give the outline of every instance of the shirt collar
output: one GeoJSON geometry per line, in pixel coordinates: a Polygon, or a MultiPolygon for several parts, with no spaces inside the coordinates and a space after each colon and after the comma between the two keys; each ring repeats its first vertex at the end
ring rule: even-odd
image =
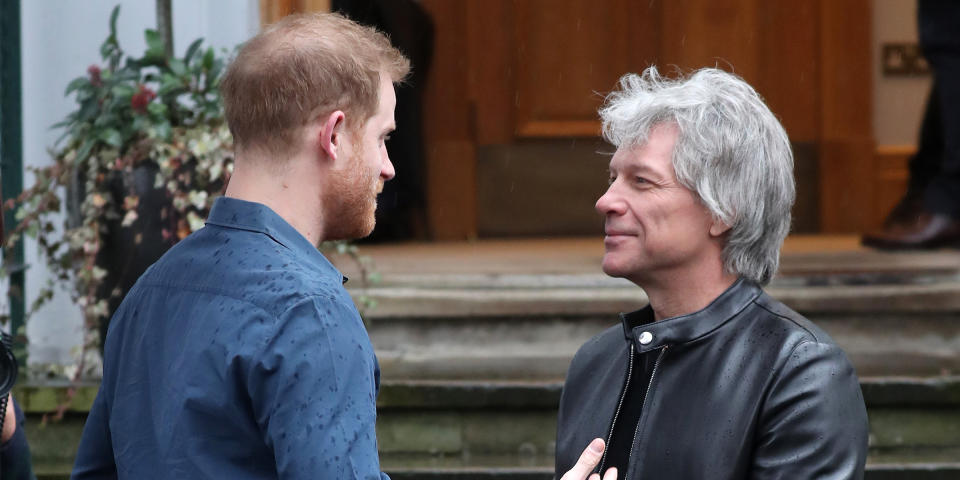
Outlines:
{"type": "Polygon", "coordinates": [[[655,322],[653,309],[649,306],[633,312],[620,314],[626,339],[633,342],[640,353],[663,347],[671,344],[684,343],[697,339],[716,329],[734,317],[762,293],[761,287],[752,282],[741,278],[732,284],[729,288],[706,307],[696,312],[655,322]]]}
{"type": "Polygon", "coordinates": [[[254,232],[263,233],[282,246],[292,251],[299,257],[304,258],[321,270],[335,275],[345,284],[346,279],[326,258],[317,248],[291,225],[266,205],[228,197],[220,197],[215,200],[206,223],[224,228],[243,230],[254,232]]]}

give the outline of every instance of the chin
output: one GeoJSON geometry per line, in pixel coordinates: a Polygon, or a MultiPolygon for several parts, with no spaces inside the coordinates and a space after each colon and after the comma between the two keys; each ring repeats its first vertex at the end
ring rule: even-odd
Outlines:
{"type": "Polygon", "coordinates": [[[617,278],[626,276],[624,271],[614,262],[610,261],[605,258],[602,263],[601,267],[603,272],[608,276],[617,278]]]}
{"type": "Polygon", "coordinates": [[[355,229],[353,238],[356,239],[364,238],[372,234],[375,228],[376,222],[375,216],[373,212],[371,212],[364,217],[364,221],[358,223],[355,229]]]}
{"type": "Polygon", "coordinates": [[[367,221],[357,224],[351,233],[350,239],[359,239],[364,238],[368,236],[374,231],[375,225],[375,219],[371,216],[367,221]]]}
{"type": "Polygon", "coordinates": [[[359,239],[367,237],[372,234],[375,228],[375,226],[372,222],[368,227],[364,228],[361,234],[356,237],[356,239],[359,239]]]}

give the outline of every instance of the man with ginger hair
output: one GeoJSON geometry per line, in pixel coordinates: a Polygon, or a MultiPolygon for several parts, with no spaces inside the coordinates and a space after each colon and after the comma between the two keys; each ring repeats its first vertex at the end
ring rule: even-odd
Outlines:
{"type": "Polygon", "coordinates": [[[204,227],[179,243],[144,273],[112,318],[105,345],[103,381],[85,426],[73,474],[74,479],[127,478],[334,479],[381,478],[374,425],[380,372],[368,335],[343,284],[344,278],[316,248],[321,241],[360,238],[373,231],[377,192],[395,173],[383,142],[394,128],[395,84],[407,75],[410,63],[382,34],[334,14],[289,16],[247,42],[222,80],[222,95],[235,146],[235,168],[224,197],[217,200],[204,227]]]}

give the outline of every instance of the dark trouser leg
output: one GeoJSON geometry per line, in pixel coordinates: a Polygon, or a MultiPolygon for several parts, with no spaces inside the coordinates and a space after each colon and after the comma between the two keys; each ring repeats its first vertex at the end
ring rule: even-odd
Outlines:
{"type": "MultiPolygon", "coordinates": [[[[941,136],[942,148],[939,158],[940,169],[927,186],[924,198],[924,205],[928,212],[946,214],[960,219],[960,52],[935,50],[926,54],[933,67],[936,87],[933,93],[940,111],[941,136]]],[[[935,100],[932,94],[931,100],[935,100]]]]}
{"type": "Polygon", "coordinates": [[[925,210],[923,203],[926,190],[932,179],[940,175],[941,167],[941,160],[943,152],[943,138],[938,90],[935,82],[929,93],[919,135],[919,142],[918,151],[909,159],[909,175],[907,192],[885,219],[884,228],[891,228],[901,224],[907,224],[915,222],[921,211],[925,210]]]}
{"type": "Polygon", "coordinates": [[[940,174],[940,162],[943,152],[943,137],[937,84],[934,82],[928,97],[919,137],[919,143],[917,153],[910,158],[909,165],[909,172],[908,195],[913,195],[921,197],[930,181],[940,174]]]}
{"type": "Polygon", "coordinates": [[[927,186],[923,200],[925,209],[930,213],[947,215],[960,219],[960,36],[956,35],[960,27],[960,2],[953,0],[918,0],[918,28],[920,44],[934,73],[935,95],[931,95],[931,102],[935,101],[939,109],[942,151],[939,156],[940,169],[927,186]]]}
{"type": "Polygon", "coordinates": [[[956,33],[960,27],[960,0],[918,0],[918,24],[920,43],[934,74],[934,82],[922,131],[920,150],[911,162],[910,192],[900,205],[908,204],[910,195],[923,190],[922,203],[912,216],[904,221],[890,219],[883,230],[865,235],[862,240],[863,245],[887,249],[934,248],[944,246],[960,246],[960,37],[956,33]]]}

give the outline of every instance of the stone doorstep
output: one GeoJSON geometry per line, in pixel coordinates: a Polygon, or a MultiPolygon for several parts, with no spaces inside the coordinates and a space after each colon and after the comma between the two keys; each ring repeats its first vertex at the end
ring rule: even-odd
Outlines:
{"type": "MultiPolygon", "coordinates": [[[[499,475],[550,473],[553,451],[553,437],[556,426],[556,412],[550,409],[540,410],[525,409],[502,412],[476,411],[457,412],[432,410],[420,411],[394,410],[382,412],[377,427],[383,467],[386,471],[412,475],[419,473],[435,478],[495,478],[499,475]]],[[[940,412],[920,411],[889,411],[879,415],[871,409],[871,449],[868,458],[868,470],[881,474],[901,475],[875,478],[918,479],[959,478],[936,476],[957,472],[960,467],[960,418],[952,408],[945,419],[940,412]]],[[[75,415],[42,428],[35,420],[28,423],[27,432],[32,446],[36,472],[43,478],[52,478],[69,470],[80,436],[83,418],[75,415]]]]}
{"type": "MultiPolygon", "coordinates": [[[[379,401],[378,437],[386,471],[399,474],[396,478],[443,478],[454,480],[469,478],[533,478],[525,475],[550,474],[550,461],[561,385],[555,382],[388,382],[383,385],[379,401]],[[405,457],[418,457],[424,461],[394,461],[405,457]],[[436,461],[437,456],[453,460],[453,464],[436,461]],[[488,457],[501,459],[488,462],[488,457]]],[[[960,377],[930,379],[864,379],[862,385],[868,405],[871,424],[871,455],[868,461],[869,469],[877,475],[867,478],[888,479],[939,479],[957,472],[956,453],[960,447],[960,411],[957,400],[960,377]],[[901,399],[893,401],[895,392],[907,392],[908,405],[901,399]]],[[[40,427],[36,413],[27,406],[33,420],[27,426],[39,472],[51,472],[49,465],[69,465],[80,437],[83,413],[71,413],[64,421],[40,427]]],[[[57,390],[57,387],[34,387],[40,390],[57,390]]],[[[95,392],[96,384],[82,387],[95,392]]],[[[25,391],[19,386],[17,395],[25,391]]]]}
{"type": "MultiPolygon", "coordinates": [[[[568,315],[467,317],[449,319],[428,317],[369,319],[369,331],[385,379],[562,379],[575,352],[594,335],[618,323],[617,315],[608,313],[603,315],[568,315]]],[[[808,315],[811,320],[825,330],[846,353],[861,376],[903,376],[924,377],[949,375],[960,370],[960,315],[951,313],[884,312],[847,314],[826,312],[808,315]]]]}
{"type": "MultiPolygon", "coordinates": [[[[469,469],[421,469],[391,470],[387,464],[385,468],[393,480],[550,480],[554,478],[554,473],[551,467],[508,469],[510,468],[485,469],[481,468],[469,469]]],[[[955,480],[960,477],[960,464],[897,465],[872,465],[868,463],[865,474],[865,480],[955,480]]]]}
{"type": "MultiPolygon", "coordinates": [[[[418,242],[398,244],[361,245],[360,252],[375,262],[370,270],[381,273],[385,282],[395,275],[412,274],[562,274],[602,274],[600,267],[604,250],[602,238],[598,230],[595,235],[579,238],[528,238],[488,239],[460,242],[418,242]]],[[[931,274],[940,275],[960,272],[960,259],[955,250],[886,252],[861,247],[857,235],[792,235],[787,238],[781,253],[780,277],[808,275],[859,273],[876,273],[911,276],[931,274]]],[[[350,278],[359,279],[358,265],[349,256],[332,254],[328,258],[350,278]]]]}
{"type": "MultiPolygon", "coordinates": [[[[546,409],[558,407],[563,382],[551,381],[475,381],[383,381],[378,399],[378,409],[509,409],[513,408],[546,409]]],[[[960,376],[920,378],[895,377],[883,378],[861,378],[861,387],[868,408],[881,407],[960,407],[960,376]]],[[[16,386],[13,393],[26,413],[37,415],[53,412],[64,400],[71,388],[76,392],[67,411],[77,413],[88,412],[99,387],[98,382],[84,382],[72,387],[68,382],[49,382],[44,384],[21,384],[16,386]]]]}
{"type": "MultiPolygon", "coordinates": [[[[553,469],[549,467],[531,468],[488,468],[478,467],[471,469],[396,469],[383,465],[392,480],[550,480],[554,478],[553,469]]],[[[960,477],[960,465],[955,464],[911,465],[868,465],[866,471],[865,480],[954,480],[960,477]]],[[[69,480],[69,466],[62,469],[46,469],[35,471],[38,480],[69,480]]]]}
{"type": "MultiPolygon", "coordinates": [[[[361,298],[375,301],[375,307],[365,309],[364,316],[372,321],[399,318],[459,318],[477,316],[609,315],[621,311],[632,311],[648,303],[642,290],[615,279],[605,279],[591,275],[569,276],[494,276],[488,283],[478,282],[476,278],[450,275],[443,281],[437,279],[419,284],[412,280],[397,286],[351,287],[351,293],[360,304],[361,298]]],[[[941,282],[910,284],[790,286],[773,286],[766,289],[770,295],[803,314],[899,312],[922,313],[960,313],[960,281],[950,280],[941,282]]]]}
{"type": "MultiPolygon", "coordinates": [[[[463,480],[458,476],[550,472],[553,452],[552,447],[555,428],[555,411],[547,410],[533,416],[527,412],[495,416],[466,414],[460,417],[451,412],[426,412],[418,414],[385,414],[379,419],[377,428],[383,468],[387,471],[408,474],[419,472],[434,475],[450,474],[452,479],[463,480]],[[493,453],[490,448],[510,450],[493,453]]],[[[869,470],[877,472],[933,474],[956,473],[959,466],[955,427],[954,443],[944,446],[928,440],[932,430],[941,429],[947,432],[932,432],[945,439],[950,432],[936,417],[928,415],[925,429],[909,428],[887,432],[871,418],[871,449],[867,462],[869,470]],[[904,440],[918,439],[927,442],[922,448],[902,442],[884,445],[876,436],[905,435],[904,440]]],[[[40,427],[34,422],[28,423],[28,435],[33,451],[35,471],[43,478],[68,471],[80,438],[83,418],[69,417],[64,421],[40,427]]],[[[901,476],[883,478],[942,478],[901,476]]]]}
{"type": "Polygon", "coordinates": [[[912,466],[895,465],[889,466],[868,466],[865,476],[865,480],[955,480],[960,478],[960,465],[953,464],[921,466],[916,468],[912,466]]]}
{"type": "MultiPolygon", "coordinates": [[[[638,288],[631,282],[623,278],[616,278],[600,273],[571,273],[555,272],[533,273],[494,273],[460,272],[456,273],[390,273],[379,276],[376,281],[366,283],[362,280],[352,280],[345,285],[351,290],[361,290],[367,288],[465,289],[482,290],[512,288],[530,289],[545,288],[638,288]]],[[[909,270],[898,269],[888,270],[853,269],[841,267],[829,271],[816,266],[776,276],[766,288],[781,289],[803,287],[892,285],[923,285],[960,282],[960,265],[940,269],[919,267],[909,270]]]]}

